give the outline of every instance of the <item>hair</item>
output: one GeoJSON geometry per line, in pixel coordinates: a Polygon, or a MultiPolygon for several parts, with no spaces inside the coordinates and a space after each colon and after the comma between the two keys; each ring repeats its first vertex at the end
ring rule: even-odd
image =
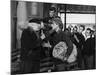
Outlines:
{"type": "Polygon", "coordinates": [[[49,11],[53,11],[56,12],[56,8],[55,7],[51,7],[49,10],[49,11]]]}
{"type": "Polygon", "coordinates": [[[90,33],[92,33],[92,32],[91,28],[90,28],[85,29],[90,31],[90,33]]]}
{"type": "Polygon", "coordinates": [[[58,25],[61,30],[63,29],[63,25],[61,19],[59,18],[55,18],[53,21],[58,25]]]}
{"type": "Polygon", "coordinates": [[[40,24],[41,23],[41,19],[37,18],[32,18],[34,19],[29,20],[29,23],[35,23],[40,24]]]}
{"type": "Polygon", "coordinates": [[[80,25],[80,27],[83,27],[83,32],[85,30],[85,26],[84,25],[80,25]]]}
{"type": "Polygon", "coordinates": [[[71,31],[67,28],[66,27],[64,31],[70,32],[71,31]]]}
{"type": "Polygon", "coordinates": [[[78,29],[77,25],[76,27],[75,25],[74,28],[78,29]]]}
{"type": "Polygon", "coordinates": [[[69,26],[68,25],[68,30],[71,31],[71,27],[69,26]]]}
{"type": "Polygon", "coordinates": [[[95,31],[91,29],[91,34],[95,33],[95,31]]]}

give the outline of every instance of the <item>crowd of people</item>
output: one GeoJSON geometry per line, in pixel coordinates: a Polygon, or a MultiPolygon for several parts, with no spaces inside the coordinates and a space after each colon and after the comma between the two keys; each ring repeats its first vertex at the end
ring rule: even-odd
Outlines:
{"type": "Polygon", "coordinates": [[[82,33],[85,29],[85,27],[84,25],[74,26],[72,29],[70,25],[68,28],[63,29],[63,24],[60,17],[56,15],[55,16],[56,9],[53,7],[52,7],[49,12],[49,17],[45,18],[41,20],[42,19],[33,19],[29,20],[28,26],[25,30],[24,28],[21,39],[21,57],[22,65],[21,69],[23,73],[39,73],[40,71],[40,60],[47,57],[51,57],[55,59],[56,64],[65,62],[68,63],[75,62],[75,60],[78,64],[78,67],[81,69],[94,69],[95,67],[95,33],[96,32],[89,28],[86,29],[85,34],[87,38],[85,40],[85,38],[82,33]]]}
{"type": "Polygon", "coordinates": [[[96,46],[96,42],[94,41],[96,41],[95,37],[96,38],[95,32],[96,31],[91,28],[86,28],[86,30],[84,25],[80,25],[78,26],[74,26],[73,28],[69,27],[65,30],[68,32],[70,32],[72,37],[70,38],[72,38],[72,42],[77,46],[78,56],[77,55],[78,61],[79,64],[78,64],[81,69],[84,69],[82,68],[87,69],[94,69],[95,67],[95,58],[96,46]],[[85,35],[83,35],[83,33],[85,30],[85,35]],[[71,30],[72,28],[72,32],[71,30]]]}

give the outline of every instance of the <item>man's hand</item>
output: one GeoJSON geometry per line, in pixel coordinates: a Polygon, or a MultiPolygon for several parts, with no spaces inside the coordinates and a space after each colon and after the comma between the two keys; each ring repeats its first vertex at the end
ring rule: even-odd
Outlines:
{"type": "Polygon", "coordinates": [[[45,37],[46,38],[44,33],[42,31],[40,39],[41,37],[42,41],[45,37]]]}
{"type": "Polygon", "coordinates": [[[65,56],[63,60],[65,61],[69,58],[66,57],[65,56]]]}
{"type": "Polygon", "coordinates": [[[44,28],[44,24],[45,23],[41,22],[41,28],[44,28]]]}
{"type": "Polygon", "coordinates": [[[52,47],[49,42],[47,43],[43,43],[43,47],[46,47],[51,48],[52,47]]]}

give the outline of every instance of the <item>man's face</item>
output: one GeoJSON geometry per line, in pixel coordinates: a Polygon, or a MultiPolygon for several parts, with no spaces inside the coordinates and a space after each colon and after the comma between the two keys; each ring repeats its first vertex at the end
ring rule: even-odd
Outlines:
{"type": "Polygon", "coordinates": [[[82,33],[83,31],[83,27],[79,27],[79,32],[82,33]]]}
{"type": "Polygon", "coordinates": [[[86,36],[87,37],[91,35],[90,32],[90,30],[86,30],[85,34],[86,36]]]}
{"type": "Polygon", "coordinates": [[[77,32],[77,28],[73,28],[73,32],[77,32]]]}
{"type": "Polygon", "coordinates": [[[54,21],[53,24],[51,24],[52,29],[54,30],[58,30],[59,28],[59,27],[54,21]]]}
{"type": "Polygon", "coordinates": [[[53,11],[49,11],[49,16],[52,17],[54,16],[55,12],[53,11]]]}

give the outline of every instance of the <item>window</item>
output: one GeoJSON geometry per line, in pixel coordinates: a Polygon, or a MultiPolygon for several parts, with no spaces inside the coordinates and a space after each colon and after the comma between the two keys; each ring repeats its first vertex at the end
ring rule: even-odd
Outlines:
{"type": "Polygon", "coordinates": [[[62,5],[58,6],[60,7],[59,17],[60,16],[62,21],[64,25],[64,28],[66,28],[66,25],[69,24],[95,24],[96,8],[95,6],[81,5],[76,5],[68,4],[66,5],[62,5]]]}

